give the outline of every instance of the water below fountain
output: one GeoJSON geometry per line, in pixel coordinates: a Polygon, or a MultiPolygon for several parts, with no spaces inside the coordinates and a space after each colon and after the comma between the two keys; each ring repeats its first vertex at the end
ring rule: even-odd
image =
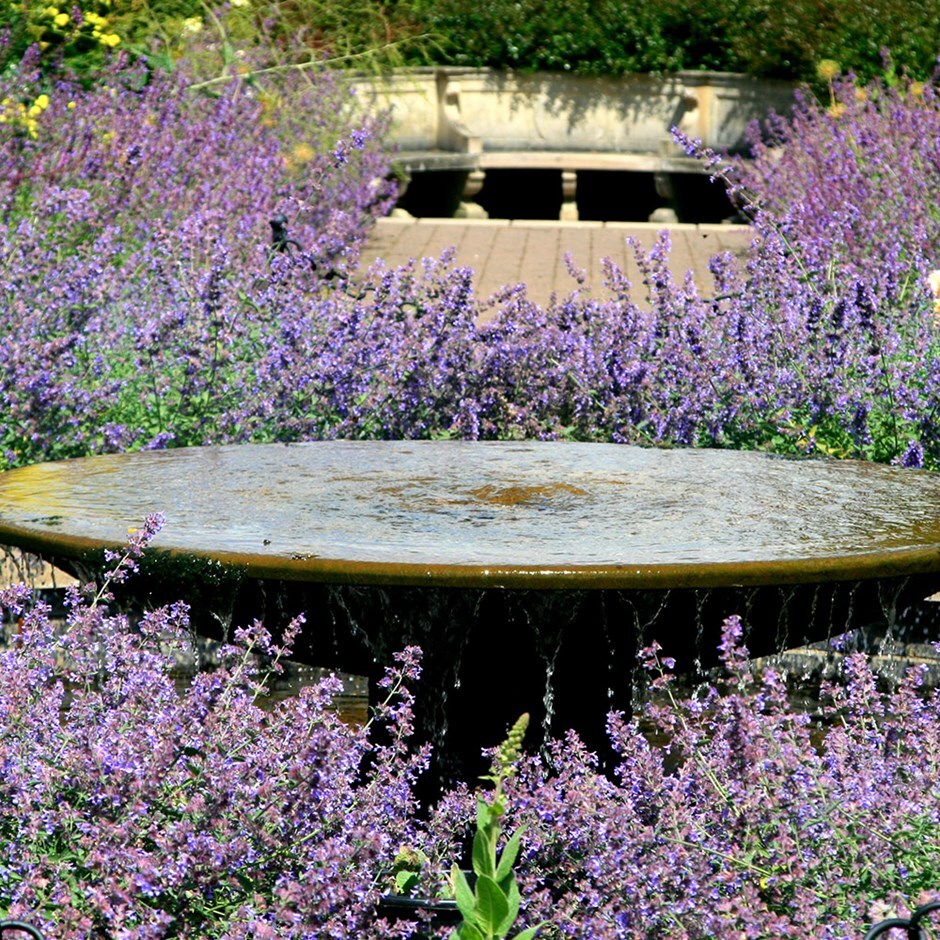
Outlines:
{"type": "Polygon", "coordinates": [[[419,693],[421,728],[438,745],[443,777],[472,775],[480,746],[495,744],[520,711],[530,711],[544,735],[576,727],[591,746],[603,748],[605,712],[633,705],[637,650],[655,638],[693,676],[714,663],[721,622],[730,613],[742,614],[754,653],[769,653],[879,622],[893,630],[901,614],[940,586],[940,475],[855,462],[793,460],[755,453],[531,442],[323,442],[297,445],[252,445],[115,455],[37,465],[0,475],[0,541],[44,553],[84,578],[102,570],[102,547],[119,545],[148,512],[164,511],[168,518],[140,577],[129,583],[135,604],[155,604],[184,597],[199,611],[198,629],[217,632],[258,615],[276,630],[297,611],[308,614],[297,657],[375,679],[395,651],[410,643],[423,647],[425,674],[419,693]]]}

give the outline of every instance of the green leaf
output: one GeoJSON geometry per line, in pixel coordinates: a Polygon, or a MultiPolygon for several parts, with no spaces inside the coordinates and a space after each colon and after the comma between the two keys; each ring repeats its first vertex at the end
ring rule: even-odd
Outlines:
{"type": "Polygon", "coordinates": [[[454,865],[452,869],[456,902],[464,922],[476,921],[476,899],[463,871],[454,865]]]}
{"type": "Polygon", "coordinates": [[[488,833],[483,830],[478,830],[474,837],[472,853],[472,862],[474,871],[479,875],[485,875],[491,878],[495,877],[495,851],[488,833]]]}
{"type": "Polygon", "coordinates": [[[509,912],[509,900],[494,880],[486,875],[482,875],[477,878],[476,891],[476,912],[477,922],[486,937],[504,936],[498,930],[509,912]]]}
{"type": "Polygon", "coordinates": [[[500,886],[506,896],[508,907],[506,914],[498,928],[498,936],[505,937],[515,922],[518,915],[521,901],[519,889],[514,877],[510,875],[510,881],[508,886],[500,886]]]}
{"type": "Polygon", "coordinates": [[[490,805],[481,798],[478,797],[476,807],[476,821],[478,830],[483,830],[489,827],[494,822],[494,814],[490,805]]]}
{"type": "Polygon", "coordinates": [[[504,848],[495,873],[495,880],[500,883],[509,874],[518,856],[520,849],[520,840],[525,827],[520,827],[513,832],[504,848]]]}
{"type": "Polygon", "coordinates": [[[420,879],[420,874],[412,871],[400,871],[395,876],[395,885],[397,894],[407,896],[418,883],[420,879]]]}
{"type": "Polygon", "coordinates": [[[463,922],[460,927],[455,930],[451,936],[451,940],[486,940],[483,935],[477,927],[471,923],[463,922]]]}
{"type": "Polygon", "coordinates": [[[528,928],[515,936],[512,940],[531,940],[542,927],[547,925],[547,922],[543,922],[533,927],[528,928]]]}

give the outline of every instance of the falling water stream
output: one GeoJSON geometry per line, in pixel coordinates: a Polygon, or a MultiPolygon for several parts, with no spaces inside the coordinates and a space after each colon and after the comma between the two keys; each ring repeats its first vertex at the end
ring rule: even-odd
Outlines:
{"type": "Polygon", "coordinates": [[[276,631],[296,612],[308,617],[295,658],[375,679],[397,650],[412,643],[424,649],[424,675],[418,691],[421,732],[437,745],[442,776],[463,775],[477,765],[480,747],[495,744],[520,711],[530,711],[544,737],[575,727],[590,745],[603,746],[605,716],[610,707],[631,709],[637,689],[637,651],[655,639],[692,676],[713,666],[723,618],[741,614],[750,650],[759,656],[879,623],[893,629],[923,598],[940,588],[940,474],[848,461],[796,460],[755,453],[698,449],[649,449],[615,445],[530,442],[319,442],[293,445],[244,445],[105,456],[42,464],[0,474],[0,542],[39,552],[84,578],[101,572],[104,548],[118,546],[149,511],[168,516],[139,577],[128,583],[134,605],[153,605],[184,597],[198,613],[197,628],[211,634],[258,616],[276,631]]]}

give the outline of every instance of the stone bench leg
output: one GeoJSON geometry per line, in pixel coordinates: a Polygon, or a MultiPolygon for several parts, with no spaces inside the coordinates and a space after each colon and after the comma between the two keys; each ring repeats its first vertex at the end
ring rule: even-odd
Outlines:
{"type": "Polygon", "coordinates": [[[562,203],[559,218],[560,221],[578,221],[579,217],[576,200],[577,190],[577,173],[573,170],[562,170],[562,203]]]}
{"type": "Polygon", "coordinates": [[[489,217],[487,211],[475,201],[483,186],[485,179],[485,170],[477,169],[469,172],[465,181],[460,203],[455,213],[456,218],[485,219],[489,217]]]}

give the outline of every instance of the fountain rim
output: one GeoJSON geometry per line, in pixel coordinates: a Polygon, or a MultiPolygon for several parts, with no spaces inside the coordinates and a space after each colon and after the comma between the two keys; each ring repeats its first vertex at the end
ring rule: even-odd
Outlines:
{"type": "MultiPolygon", "coordinates": [[[[940,572],[940,546],[935,545],[860,554],[835,555],[823,558],[653,564],[520,565],[407,563],[316,557],[291,558],[229,551],[182,549],[165,546],[149,546],[142,561],[144,574],[150,566],[179,564],[182,569],[197,564],[217,566],[247,579],[372,586],[438,587],[533,590],[650,590],[779,586],[910,577],[940,572]]],[[[94,562],[100,568],[104,550],[121,551],[123,543],[86,537],[49,534],[0,521],[0,543],[36,553],[55,564],[94,562]]]]}
{"type": "MultiPolygon", "coordinates": [[[[243,579],[357,585],[549,590],[649,590],[777,586],[892,579],[923,575],[940,578],[940,540],[825,554],[795,554],[785,558],[758,555],[750,558],[632,562],[613,560],[556,562],[549,558],[534,564],[470,560],[440,561],[356,557],[335,546],[328,554],[260,552],[240,547],[215,548],[198,544],[176,544],[161,537],[144,555],[143,569],[223,571],[243,579]]],[[[103,553],[107,550],[120,552],[127,540],[117,535],[83,535],[32,524],[39,520],[5,519],[0,515],[0,544],[35,552],[69,570],[107,570],[103,553]]],[[[52,462],[57,466],[97,459],[93,457],[52,462]]],[[[227,451],[231,445],[194,449],[227,451]]],[[[234,445],[240,450],[254,445],[234,445]]],[[[425,442],[403,441],[410,445],[425,442]]]]}

